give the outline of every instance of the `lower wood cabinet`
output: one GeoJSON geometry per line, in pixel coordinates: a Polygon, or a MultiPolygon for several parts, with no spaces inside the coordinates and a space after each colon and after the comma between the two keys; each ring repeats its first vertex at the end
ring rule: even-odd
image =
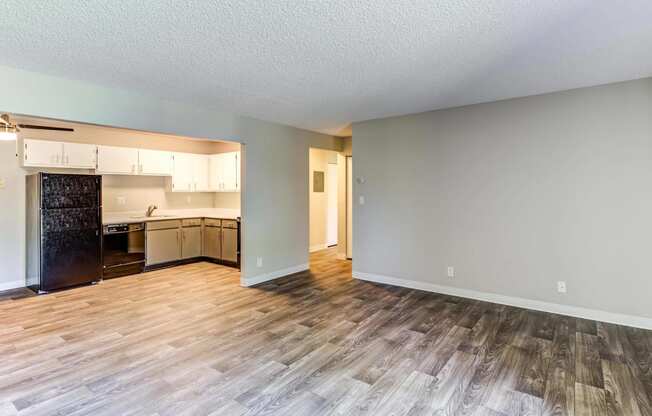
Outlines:
{"type": "Polygon", "coordinates": [[[183,227],[181,231],[182,235],[182,246],[181,251],[183,259],[188,259],[202,256],[202,239],[201,226],[192,226],[190,227],[183,227]]]}
{"type": "Polygon", "coordinates": [[[210,258],[219,260],[221,257],[221,225],[213,223],[210,223],[207,221],[204,228],[204,236],[203,255],[210,258]]]}
{"type": "Polygon", "coordinates": [[[146,265],[151,266],[178,261],[204,257],[231,263],[238,263],[239,222],[232,220],[191,218],[180,220],[165,220],[148,222],[146,226],[146,265]]]}
{"type": "Polygon", "coordinates": [[[226,228],[222,227],[222,253],[221,260],[231,262],[238,262],[238,232],[237,228],[226,228]]]}
{"type": "Polygon", "coordinates": [[[146,243],[146,265],[153,265],[180,260],[181,258],[180,239],[180,231],[178,227],[176,228],[153,230],[147,230],[146,243]]]}

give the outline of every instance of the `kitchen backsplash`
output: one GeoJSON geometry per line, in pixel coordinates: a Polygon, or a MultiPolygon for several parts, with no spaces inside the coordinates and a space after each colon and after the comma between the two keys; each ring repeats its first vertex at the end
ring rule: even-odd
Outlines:
{"type": "MultiPolygon", "coordinates": [[[[103,212],[137,211],[141,210],[145,211],[149,205],[156,205],[161,209],[206,208],[216,207],[213,193],[174,193],[166,192],[166,185],[165,178],[161,177],[135,176],[123,176],[103,175],[103,212]]],[[[223,208],[233,208],[226,206],[223,208]]]]}

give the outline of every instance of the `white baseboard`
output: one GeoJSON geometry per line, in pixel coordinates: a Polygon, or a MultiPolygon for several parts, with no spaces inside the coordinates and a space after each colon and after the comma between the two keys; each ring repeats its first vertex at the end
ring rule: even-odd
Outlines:
{"type": "Polygon", "coordinates": [[[1,283],[0,284],[0,291],[2,291],[19,288],[24,287],[25,287],[25,280],[17,280],[13,281],[1,283]]]}
{"type": "Polygon", "coordinates": [[[243,278],[241,281],[241,286],[247,287],[259,284],[282,277],[304,271],[309,270],[309,263],[298,265],[288,268],[271,272],[256,276],[247,278],[243,278]]]}
{"type": "Polygon", "coordinates": [[[326,249],[329,247],[325,244],[317,244],[319,245],[314,245],[309,247],[309,251],[310,253],[326,249]]]}
{"type": "Polygon", "coordinates": [[[392,285],[478,300],[546,312],[604,322],[652,330],[652,318],[615,313],[604,311],[521,298],[442,285],[363,272],[353,271],[353,277],[360,280],[392,285]]]}

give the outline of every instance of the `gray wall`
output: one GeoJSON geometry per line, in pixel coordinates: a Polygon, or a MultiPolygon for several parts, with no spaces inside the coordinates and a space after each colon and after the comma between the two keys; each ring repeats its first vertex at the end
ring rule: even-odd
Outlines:
{"type": "Polygon", "coordinates": [[[652,92],[652,78],[630,82],[353,124],[354,177],[365,177],[364,184],[354,184],[354,201],[364,194],[367,204],[354,207],[354,267],[356,271],[541,301],[652,318],[652,92]],[[567,281],[568,294],[557,294],[556,281],[567,281]],[[456,278],[448,279],[446,269],[450,264],[456,268],[456,278]]]}
{"type": "MultiPolygon", "coordinates": [[[[89,123],[201,138],[231,140],[246,144],[243,149],[246,171],[243,175],[245,203],[242,207],[244,256],[243,263],[243,277],[254,277],[308,263],[308,148],[313,147],[341,150],[341,139],[240,116],[230,113],[154,98],[128,91],[116,89],[0,66],[0,78],[3,82],[3,90],[0,96],[0,111],[89,123]],[[256,257],[263,257],[263,267],[256,267],[256,257]]],[[[13,182],[1,191],[0,228],[0,284],[23,278],[24,262],[24,231],[18,223],[24,223],[24,211],[20,211],[20,195],[14,195],[12,190],[20,188],[13,182]]],[[[18,163],[13,157],[3,154],[1,162],[18,163]]]]}

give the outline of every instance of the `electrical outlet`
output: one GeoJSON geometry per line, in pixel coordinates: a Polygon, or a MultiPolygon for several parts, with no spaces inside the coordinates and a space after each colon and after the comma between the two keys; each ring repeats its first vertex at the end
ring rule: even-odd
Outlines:
{"type": "Polygon", "coordinates": [[[186,197],[186,201],[189,205],[190,204],[192,200],[191,197],[192,196],[188,196],[186,197]]]}
{"type": "Polygon", "coordinates": [[[365,203],[365,197],[363,196],[359,196],[359,203],[360,205],[364,205],[365,203]]]}
{"type": "Polygon", "coordinates": [[[453,278],[455,277],[455,273],[454,268],[453,266],[448,266],[447,269],[447,275],[449,278],[453,278]]]}
{"type": "Polygon", "coordinates": [[[4,189],[6,186],[6,182],[5,178],[0,178],[0,189],[4,189]]]}
{"type": "Polygon", "coordinates": [[[261,257],[257,257],[257,267],[259,267],[259,268],[263,266],[263,258],[261,257]]]}
{"type": "Polygon", "coordinates": [[[558,281],[557,284],[557,289],[559,293],[567,293],[566,282],[564,281],[558,281]]]}
{"type": "Polygon", "coordinates": [[[126,203],[126,197],[122,196],[118,196],[117,198],[116,196],[116,201],[118,205],[124,206],[126,203]]]}

